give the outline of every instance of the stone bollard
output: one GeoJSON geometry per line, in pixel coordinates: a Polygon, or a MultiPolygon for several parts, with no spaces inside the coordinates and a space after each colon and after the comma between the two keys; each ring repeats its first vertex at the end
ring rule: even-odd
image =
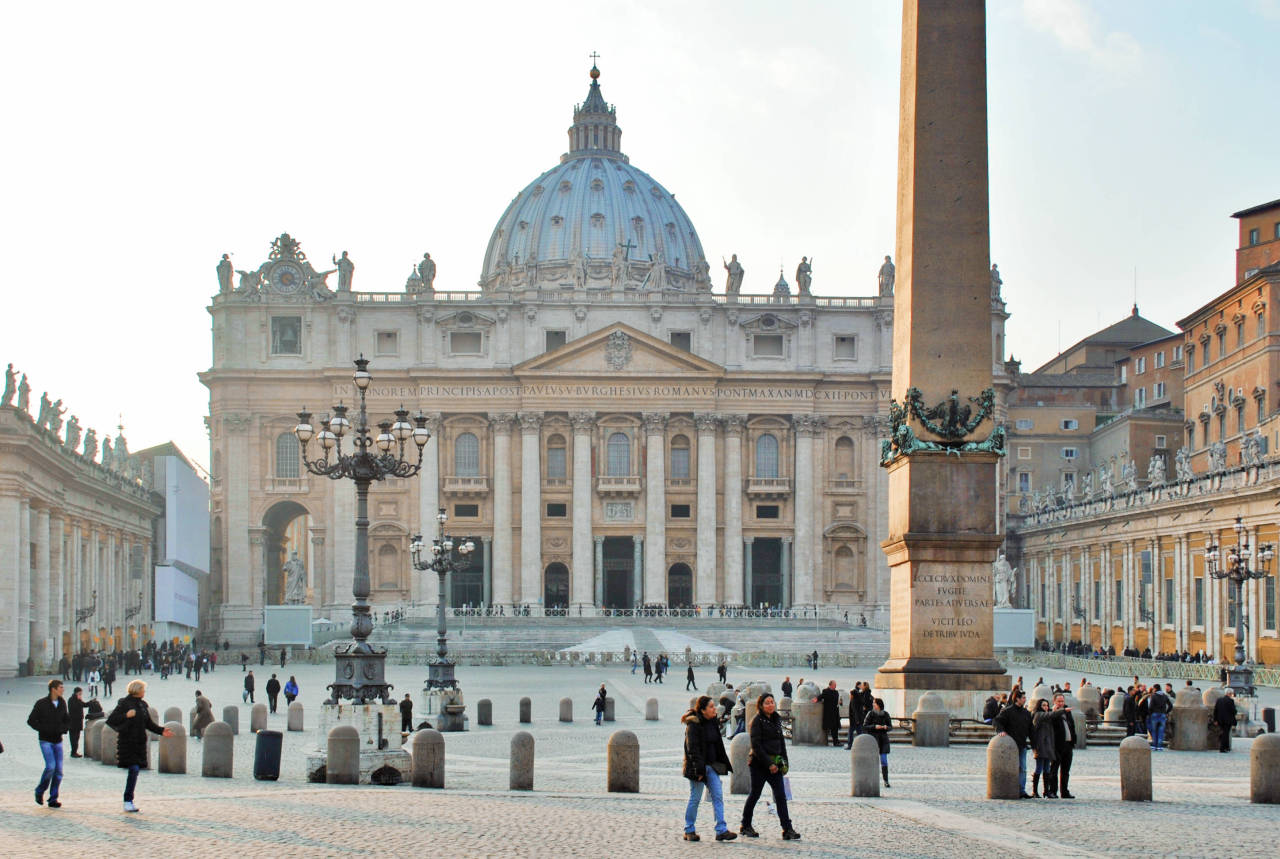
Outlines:
{"type": "Polygon", "coordinates": [[[535,739],[529,732],[521,731],[513,735],[510,746],[510,763],[509,790],[534,790],[535,739]]]}
{"type": "Polygon", "coordinates": [[[287,717],[287,730],[300,732],[304,730],[304,709],[303,704],[296,700],[288,706],[287,717]]]}
{"type": "Polygon", "coordinates": [[[1280,804],[1280,734],[1268,733],[1256,737],[1253,741],[1250,756],[1250,799],[1252,803],[1273,804],[1280,804]]]}
{"type": "Polygon", "coordinates": [[[1010,736],[997,734],[989,743],[987,749],[987,799],[1020,799],[1022,788],[1019,776],[1019,751],[1016,743],[1010,736]]]}
{"type": "Polygon", "coordinates": [[[445,774],[445,746],[443,735],[438,731],[429,728],[416,732],[412,746],[412,783],[414,787],[444,788],[445,774]]]}
{"type": "Polygon", "coordinates": [[[750,794],[751,780],[748,762],[750,747],[750,736],[745,733],[739,733],[730,742],[728,751],[732,770],[730,777],[730,794],[750,794]]]}
{"type": "Polygon", "coordinates": [[[182,710],[178,707],[169,707],[164,712],[164,722],[182,722],[182,710]]]}
{"type": "Polygon", "coordinates": [[[233,778],[233,766],[234,748],[233,733],[229,725],[223,722],[215,722],[205,727],[202,741],[203,747],[202,776],[206,777],[233,778]]]}
{"type": "Polygon", "coordinates": [[[1088,748],[1088,721],[1084,710],[1073,706],[1070,711],[1072,716],[1076,734],[1076,744],[1074,748],[1077,751],[1088,748]]]}
{"type": "Polygon", "coordinates": [[[565,723],[573,723],[573,704],[571,698],[566,697],[560,700],[559,709],[559,721],[565,723]]]}
{"type": "Polygon", "coordinates": [[[1121,690],[1117,690],[1112,696],[1103,716],[1103,720],[1108,723],[1117,724],[1123,723],[1123,702],[1124,696],[1121,690]]]}
{"type": "Polygon", "coordinates": [[[1037,705],[1037,701],[1042,699],[1048,701],[1052,710],[1054,696],[1051,687],[1045,683],[1037,686],[1030,692],[1026,705],[1027,709],[1034,713],[1037,705]]]}
{"type": "Polygon", "coordinates": [[[187,735],[181,724],[175,720],[165,723],[164,727],[173,732],[173,737],[161,737],[158,746],[158,769],[160,773],[187,774],[187,735]]]}
{"type": "Polygon", "coordinates": [[[824,745],[824,736],[822,730],[822,707],[820,703],[803,700],[798,700],[792,704],[793,720],[793,740],[795,744],[824,745]]]}
{"type": "Polygon", "coordinates": [[[116,766],[117,762],[118,740],[118,733],[108,725],[104,724],[99,741],[99,760],[103,765],[116,766]]]}
{"type": "Polygon", "coordinates": [[[239,706],[231,705],[223,707],[222,716],[222,720],[231,730],[233,736],[238,735],[239,715],[239,706]]]}
{"type": "Polygon", "coordinates": [[[98,759],[100,756],[100,747],[101,733],[105,726],[105,719],[99,719],[90,722],[85,732],[85,738],[84,745],[85,747],[84,756],[90,759],[98,759]]]}
{"type": "Polygon", "coordinates": [[[340,724],[330,730],[327,739],[326,784],[358,784],[360,777],[360,740],[358,731],[354,726],[340,724]]]}
{"type": "Polygon", "coordinates": [[[532,720],[531,717],[531,699],[527,697],[522,697],[519,702],[519,722],[522,724],[530,724],[532,720]]]}
{"type": "Polygon", "coordinates": [[[868,734],[860,734],[853,740],[851,759],[851,797],[880,797],[879,747],[878,741],[868,734]]]}
{"type": "Polygon", "coordinates": [[[930,691],[922,695],[913,714],[914,726],[912,745],[918,747],[947,747],[949,743],[949,715],[942,697],[935,692],[930,691]]]}
{"type": "Polygon", "coordinates": [[[749,731],[754,719],[758,712],[758,696],[753,696],[747,699],[744,711],[745,719],[744,723],[749,731]]]}
{"type": "Polygon", "coordinates": [[[252,706],[250,721],[250,730],[253,734],[266,729],[268,712],[267,705],[263,703],[257,703],[252,706]]]}
{"type": "Polygon", "coordinates": [[[706,694],[714,699],[718,699],[725,690],[726,688],[725,684],[718,682],[710,683],[706,690],[706,694]]]}
{"type": "Polygon", "coordinates": [[[658,699],[652,697],[647,700],[645,710],[645,717],[646,721],[659,721],[659,706],[658,699]]]}
{"type": "Polygon", "coordinates": [[[1137,735],[1124,738],[1119,747],[1119,755],[1121,786],[1121,800],[1126,801],[1152,801],[1152,791],[1151,748],[1146,738],[1137,735]]]}
{"type": "Polygon", "coordinates": [[[193,736],[195,732],[195,723],[197,715],[197,708],[193,706],[188,712],[188,730],[193,736]]]}
{"type": "Polygon", "coordinates": [[[1099,690],[1094,686],[1089,684],[1080,686],[1077,692],[1077,696],[1080,708],[1084,713],[1087,719],[1095,720],[1101,717],[1101,700],[1099,690]]]}
{"type": "MultiPolygon", "coordinates": [[[[157,711],[155,707],[148,705],[148,712],[152,722],[159,724],[165,724],[161,720],[159,712],[157,711]]],[[[147,732],[150,741],[154,742],[160,740],[160,735],[149,732],[147,732]]]]}
{"type": "Polygon", "coordinates": [[[614,731],[609,739],[607,746],[607,792],[639,793],[639,743],[635,734],[625,730],[614,731]]]}
{"type": "Polygon", "coordinates": [[[1201,705],[1196,695],[1190,693],[1185,698],[1180,692],[1176,699],[1178,702],[1187,701],[1191,703],[1175,703],[1170,716],[1169,732],[1171,736],[1167,745],[1172,749],[1182,751],[1202,751],[1209,748],[1209,723],[1211,710],[1201,705]]]}
{"type": "Polygon", "coordinates": [[[605,707],[603,720],[606,722],[615,722],[615,699],[611,696],[606,696],[605,707]]]}
{"type": "Polygon", "coordinates": [[[492,726],[492,703],[490,699],[484,698],[477,701],[477,724],[481,726],[492,726]]]}

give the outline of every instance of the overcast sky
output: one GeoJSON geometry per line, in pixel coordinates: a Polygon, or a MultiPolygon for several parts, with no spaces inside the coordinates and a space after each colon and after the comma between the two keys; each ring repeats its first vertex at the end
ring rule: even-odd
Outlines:
{"type": "MultiPolygon", "coordinates": [[[[231,252],[238,268],[257,268],[278,233],[291,232],[314,261],[349,250],[358,291],[400,291],[414,261],[429,250],[439,266],[437,289],[473,289],[489,235],[510,199],[565,152],[573,105],[587,93],[590,51],[599,51],[604,97],[617,106],[625,153],[679,198],[696,226],[709,259],[737,252],[746,269],[744,292],[768,292],[782,263],[790,275],[801,254],[814,257],[814,291],[820,295],[873,295],[880,259],[894,247],[900,8],[899,2],[707,2],[223,3],[13,3],[4,10],[2,214],[4,296],[0,360],[30,374],[34,402],[45,389],[101,434],[122,416],[132,450],[172,439],[193,459],[207,464],[207,392],[195,376],[211,362],[208,306],[220,253],[231,252]]],[[[1128,314],[1135,290],[1142,314],[1166,326],[1232,284],[1237,209],[1280,197],[1280,115],[1273,98],[1280,71],[1280,0],[1192,1],[990,0],[988,32],[992,255],[1004,275],[1010,351],[1032,368],[1077,339],[1128,314]]]]}

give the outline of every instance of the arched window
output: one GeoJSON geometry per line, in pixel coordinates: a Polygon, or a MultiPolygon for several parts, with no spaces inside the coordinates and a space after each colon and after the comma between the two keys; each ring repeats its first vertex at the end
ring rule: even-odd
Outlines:
{"type": "Polygon", "coordinates": [[[456,476],[478,476],[480,472],[479,467],[479,442],[477,437],[469,432],[464,432],[457,437],[454,444],[454,464],[456,476]]]}
{"type": "Polygon", "coordinates": [[[546,476],[551,479],[561,479],[567,477],[566,441],[563,435],[553,434],[548,438],[547,447],[546,476]]]}
{"type": "Polygon", "coordinates": [[[779,474],[779,445],[776,437],[771,434],[764,434],[759,437],[756,442],[755,474],[756,478],[777,478],[779,474]]]}
{"type": "Polygon", "coordinates": [[[289,431],[281,434],[276,438],[275,449],[275,478],[296,479],[300,477],[300,447],[296,436],[289,431]]]}
{"type": "Polygon", "coordinates": [[[673,479],[688,479],[690,475],[690,441],[685,435],[677,435],[671,440],[670,461],[670,472],[669,477],[673,479]]]}
{"type": "Polygon", "coordinates": [[[854,448],[853,441],[845,435],[837,440],[835,447],[835,478],[839,480],[851,480],[854,476],[854,448]]]}
{"type": "Polygon", "coordinates": [[[607,475],[613,477],[630,476],[631,472],[630,456],[631,448],[630,439],[626,433],[616,432],[609,436],[607,443],[607,475]]]}

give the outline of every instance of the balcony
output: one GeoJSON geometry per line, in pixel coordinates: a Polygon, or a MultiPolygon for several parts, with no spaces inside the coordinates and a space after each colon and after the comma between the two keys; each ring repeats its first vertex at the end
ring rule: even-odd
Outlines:
{"type": "Polygon", "coordinates": [[[487,495],[489,491],[489,478],[485,476],[464,476],[450,475],[444,477],[442,483],[442,490],[444,494],[457,497],[482,497],[487,495]]]}
{"type": "Polygon", "coordinates": [[[638,474],[631,476],[597,476],[596,481],[596,493],[604,498],[637,498],[641,493],[642,479],[638,474]]]}
{"type": "Polygon", "coordinates": [[[860,491],[862,487],[862,481],[859,479],[836,479],[834,478],[827,481],[827,491],[833,493],[851,493],[860,491]]]}
{"type": "Polygon", "coordinates": [[[564,491],[572,488],[572,479],[565,477],[558,477],[554,478],[544,478],[542,482],[543,493],[548,492],[564,491]]]}
{"type": "Polygon", "coordinates": [[[791,493],[791,482],[789,478],[772,478],[750,477],[747,484],[747,495],[754,498],[771,499],[783,499],[789,497],[791,493]]]}
{"type": "Polygon", "coordinates": [[[687,492],[696,489],[696,480],[693,478],[668,478],[666,481],[666,489],[668,493],[675,492],[687,492]]]}
{"type": "Polygon", "coordinates": [[[309,480],[304,477],[291,478],[273,477],[267,477],[265,491],[270,494],[301,494],[309,491],[309,480]]]}

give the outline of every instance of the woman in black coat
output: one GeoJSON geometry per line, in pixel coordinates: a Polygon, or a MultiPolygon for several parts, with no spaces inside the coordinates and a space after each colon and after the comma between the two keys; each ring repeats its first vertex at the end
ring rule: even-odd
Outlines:
{"type": "Polygon", "coordinates": [[[885,787],[890,787],[888,776],[888,764],[887,760],[890,749],[889,733],[892,728],[891,718],[884,708],[883,698],[874,698],[872,711],[868,713],[864,721],[864,731],[875,737],[878,743],[883,782],[885,787]]]}
{"type": "Polygon", "coordinates": [[[719,729],[718,713],[715,701],[708,695],[698,697],[694,708],[686,712],[681,720],[685,727],[684,752],[682,774],[690,783],[690,795],[686,810],[684,841],[700,841],[696,828],[696,819],[704,785],[710,796],[715,816],[716,841],[735,840],[736,834],[729,831],[724,818],[723,792],[720,778],[732,771],[719,729]]]}
{"type": "Polygon", "coordinates": [[[134,680],[128,684],[126,697],[120,699],[112,713],[107,717],[106,724],[117,732],[117,766],[128,770],[124,796],[124,811],[133,813],[139,810],[133,802],[138,773],[147,763],[147,731],[167,737],[173,736],[172,731],[157,724],[151,720],[148,707],[144,699],[147,684],[141,680],[134,680]]]}
{"type": "Polygon", "coordinates": [[[1038,699],[1032,721],[1031,747],[1036,763],[1032,782],[1033,786],[1032,797],[1039,797],[1038,786],[1043,773],[1045,789],[1044,798],[1054,798],[1056,792],[1049,776],[1052,764],[1056,759],[1054,732],[1054,717],[1049,708],[1048,699],[1038,699]]]}
{"type": "Polygon", "coordinates": [[[797,840],[801,837],[792,827],[787,805],[783,778],[790,767],[781,720],[777,713],[775,700],[771,694],[765,693],[758,698],[758,711],[749,728],[750,741],[749,766],[751,789],[744,806],[740,834],[749,837],[758,837],[759,833],[751,826],[753,811],[766,783],[770,785],[785,840],[797,840]]]}

